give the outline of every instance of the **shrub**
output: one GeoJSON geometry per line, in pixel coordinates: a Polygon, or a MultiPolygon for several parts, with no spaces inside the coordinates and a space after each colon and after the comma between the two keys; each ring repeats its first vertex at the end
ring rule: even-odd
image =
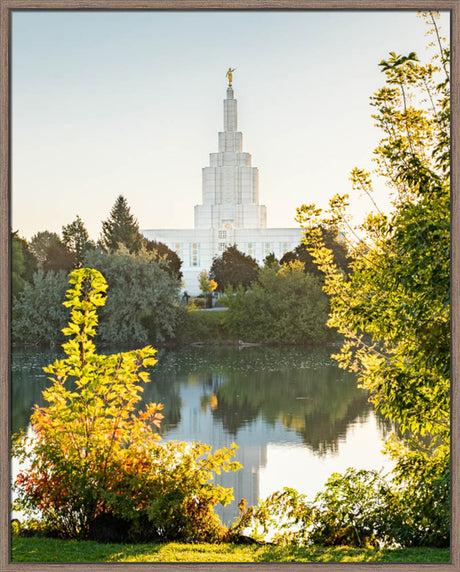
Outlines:
{"type": "Polygon", "coordinates": [[[326,341],[334,336],[326,326],[329,307],[327,296],[322,292],[322,283],[320,279],[304,272],[304,266],[299,260],[285,265],[281,269],[273,267],[261,269],[258,276],[258,282],[253,282],[246,292],[241,286],[235,290],[227,290],[223,302],[229,308],[224,317],[225,323],[231,334],[248,342],[297,343],[314,343],[326,341]]]}
{"type": "Polygon", "coordinates": [[[224,324],[224,315],[227,311],[222,311],[208,312],[195,309],[187,309],[183,314],[177,328],[176,337],[177,341],[181,343],[190,343],[203,342],[214,343],[228,340],[230,336],[224,324]]]}
{"type": "Polygon", "coordinates": [[[33,274],[33,283],[25,283],[24,288],[13,301],[12,337],[15,342],[31,344],[46,343],[56,343],[64,340],[61,330],[65,325],[68,318],[68,312],[60,303],[64,296],[68,284],[66,272],[62,271],[55,272],[51,271],[45,273],[41,268],[33,274]]]}
{"type": "Polygon", "coordinates": [[[180,281],[169,274],[167,261],[159,260],[156,252],[150,252],[143,248],[134,254],[122,248],[110,253],[91,251],[85,255],[85,265],[100,271],[108,282],[110,294],[105,307],[101,309],[98,337],[101,341],[108,343],[135,343],[162,342],[174,336],[176,324],[179,316],[179,301],[180,281]]]}
{"type": "Polygon", "coordinates": [[[215,471],[239,469],[240,465],[230,460],[236,447],[224,448],[211,453],[210,447],[200,444],[169,443],[160,446],[156,429],[162,420],[162,404],[150,403],[142,410],[137,409],[144,383],[150,380],[145,368],[156,364],[155,351],[152,347],[107,356],[96,354],[92,338],[95,334],[98,321],[96,309],[104,304],[107,285],[102,275],[96,270],[84,268],[70,273],[70,287],[64,305],[72,309],[70,322],[63,332],[70,339],[62,346],[67,357],[44,368],[53,384],[43,393],[49,407],[36,407],[31,419],[34,436],[30,438],[20,435],[15,436],[13,452],[26,467],[17,476],[18,507],[29,513],[39,512],[45,528],[63,538],[94,538],[107,541],[169,538],[199,540],[220,539],[225,531],[212,508],[219,502],[226,504],[232,499],[232,491],[209,482],[215,471]]]}
{"type": "Polygon", "coordinates": [[[273,537],[272,542],[279,544],[310,544],[328,546],[399,546],[410,547],[425,546],[448,547],[450,539],[449,498],[450,482],[446,459],[439,454],[428,460],[421,452],[416,453],[412,451],[403,455],[389,479],[375,470],[358,470],[350,467],[344,474],[333,473],[311,504],[295,490],[286,488],[273,494],[255,507],[243,508],[239,522],[234,526],[234,530],[250,529],[250,535],[257,539],[264,538],[269,531],[273,537]]]}

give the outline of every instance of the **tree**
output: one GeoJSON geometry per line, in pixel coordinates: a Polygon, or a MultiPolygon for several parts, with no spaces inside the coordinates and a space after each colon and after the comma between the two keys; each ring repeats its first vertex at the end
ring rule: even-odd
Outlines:
{"type": "Polygon", "coordinates": [[[217,283],[213,280],[209,278],[206,270],[204,270],[199,273],[198,278],[199,286],[202,293],[205,298],[206,303],[206,307],[211,307],[211,294],[217,287],[217,283]]]}
{"type": "Polygon", "coordinates": [[[37,261],[34,255],[31,251],[29,243],[23,238],[19,236],[17,231],[11,233],[12,245],[12,271],[13,273],[12,280],[15,280],[14,275],[16,274],[20,278],[15,287],[13,281],[13,296],[14,296],[18,286],[21,290],[25,282],[32,282],[33,275],[37,269],[37,261]]]}
{"type": "Polygon", "coordinates": [[[279,269],[283,264],[282,262],[278,260],[273,252],[269,252],[271,253],[267,254],[263,261],[264,268],[268,268],[273,267],[277,269],[279,269]]]}
{"type": "Polygon", "coordinates": [[[256,281],[259,268],[255,259],[239,251],[236,244],[228,247],[220,256],[214,257],[209,273],[209,278],[217,282],[217,290],[222,293],[229,285],[236,288],[239,284],[244,288],[248,287],[255,279],[256,281]]]}
{"type": "Polygon", "coordinates": [[[52,271],[57,272],[62,270],[68,273],[76,266],[76,261],[75,257],[66,247],[62,242],[57,243],[51,243],[47,250],[47,254],[42,266],[43,270],[46,272],[52,271]]]}
{"type": "MultiPolygon", "coordinates": [[[[330,249],[334,255],[334,260],[338,267],[347,274],[350,270],[349,266],[350,260],[347,253],[346,245],[329,229],[322,227],[320,230],[322,234],[322,238],[326,247],[330,249]]],[[[305,266],[304,271],[313,275],[323,278],[324,275],[315,263],[310,253],[302,241],[295,249],[284,254],[280,261],[280,264],[288,263],[296,260],[302,262],[305,266]]]]}
{"type": "Polygon", "coordinates": [[[142,237],[139,231],[139,226],[137,221],[132,214],[125,198],[121,194],[116,200],[114,205],[111,210],[109,218],[102,223],[102,232],[100,240],[101,245],[108,251],[112,252],[116,250],[121,246],[125,246],[129,252],[134,253],[140,249],[142,242],[142,237]]]}
{"type": "MultiPolygon", "coordinates": [[[[375,109],[374,119],[383,132],[383,138],[375,151],[376,175],[383,178],[393,189],[393,210],[388,216],[378,211],[371,212],[359,228],[352,227],[346,212],[348,195],[332,197],[327,214],[313,205],[304,205],[298,209],[298,220],[306,231],[305,245],[325,275],[325,288],[331,299],[330,323],[345,335],[346,343],[337,356],[341,366],[357,372],[361,385],[370,391],[370,399],[381,412],[398,424],[402,431],[409,430],[402,440],[389,443],[388,449],[397,461],[395,472],[396,478],[405,491],[406,509],[411,516],[413,529],[425,527],[428,515],[448,511],[449,461],[450,362],[450,236],[449,49],[444,46],[433,13],[427,13],[427,18],[439,52],[428,64],[422,64],[414,52],[405,57],[393,53],[380,64],[386,79],[386,85],[372,96],[371,104],[375,109]],[[319,223],[347,237],[353,272],[348,280],[335,263],[333,253],[317,230],[319,223]]],[[[351,176],[354,189],[373,197],[371,175],[356,167],[351,176]]]]}
{"type": "Polygon", "coordinates": [[[157,253],[158,260],[164,260],[167,264],[166,268],[169,274],[174,278],[181,280],[183,276],[181,269],[182,262],[178,255],[165,244],[161,242],[148,240],[144,238],[142,242],[143,247],[149,252],[157,253]]]}
{"type": "Polygon", "coordinates": [[[50,533],[66,538],[92,538],[105,541],[123,541],[176,539],[201,541],[222,540],[226,530],[213,510],[218,501],[225,505],[232,500],[232,490],[210,483],[216,472],[240,469],[240,464],[231,461],[236,445],[212,452],[207,445],[174,442],[160,445],[157,430],[163,417],[161,404],[148,403],[139,411],[138,406],[145,383],[150,381],[147,368],[154,365],[156,351],[150,346],[113,355],[98,355],[93,340],[98,322],[97,311],[106,301],[107,284],[98,270],[84,268],[72,271],[64,305],[71,309],[69,325],[62,331],[68,339],[63,345],[65,357],[44,368],[52,384],[44,393],[48,407],[36,407],[31,418],[34,435],[31,439],[21,434],[15,436],[13,449],[16,456],[24,462],[15,482],[18,495],[17,507],[28,512],[39,511],[43,527],[50,533]]]}
{"type": "Polygon", "coordinates": [[[71,253],[75,261],[75,267],[79,269],[82,265],[85,251],[94,247],[94,244],[90,241],[88,233],[81,218],[77,215],[76,219],[71,223],[62,227],[62,241],[69,253],[71,253]]]}
{"type": "Polygon", "coordinates": [[[40,231],[33,236],[30,242],[30,249],[37,261],[38,267],[42,269],[48,255],[48,251],[51,245],[57,245],[62,243],[59,236],[57,233],[48,231],[40,231]]]}
{"type": "Polygon", "coordinates": [[[223,319],[231,334],[249,342],[302,343],[322,342],[331,337],[331,333],[326,327],[329,306],[327,297],[322,291],[321,282],[318,278],[304,272],[304,267],[301,262],[295,261],[278,269],[274,267],[264,268],[259,271],[258,281],[253,283],[246,291],[241,287],[226,292],[223,302],[228,308],[223,319]]]}
{"type": "Polygon", "coordinates": [[[64,297],[67,285],[66,271],[52,272],[45,273],[43,269],[39,269],[33,276],[32,283],[26,282],[22,291],[13,299],[12,316],[12,341],[31,344],[46,343],[59,343],[63,338],[61,332],[69,315],[60,302],[64,297]]]}
{"type": "Polygon", "coordinates": [[[118,343],[145,342],[149,340],[161,341],[173,337],[179,317],[179,304],[180,282],[167,272],[167,263],[158,259],[156,254],[142,249],[136,254],[131,254],[123,248],[111,254],[95,251],[87,252],[84,262],[85,266],[97,269],[105,276],[109,287],[110,296],[105,306],[101,311],[101,319],[99,331],[100,339],[105,342],[118,343]]]}
{"type": "Polygon", "coordinates": [[[16,235],[16,233],[12,233],[11,238],[11,265],[12,269],[11,276],[11,289],[13,298],[17,296],[23,289],[26,281],[23,277],[26,269],[24,259],[22,244],[20,240],[16,235]]]}

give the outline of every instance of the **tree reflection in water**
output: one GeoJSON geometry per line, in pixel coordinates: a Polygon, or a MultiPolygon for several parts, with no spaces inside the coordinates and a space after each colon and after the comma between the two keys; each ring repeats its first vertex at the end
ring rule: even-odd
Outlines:
{"type": "MultiPolygon", "coordinates": [[[[310,454],[323,459],[340,454],[340,444],[345,442],[349,430],[353,427],[363,430],[368,419],[374,415],[365,391],[357,388],[355,376],[339,369],[330,356],[337,348],[273,347],[199,347],[170,350],[162,349],[157,353],[158,362],[151,370],[151,382],[145,385],[143,402],[160,402],[164,404],[164,418],[160,432],[165,440],[174,439],[205,442],[215,447],[229,446],[232,440],[239,445],[237,459],[244,465],[242,470],[232,475],[224,474],[217,479],[222,485],[234,487],[236,502],[220,510],[223,521],[230,522],[238,512],[236,504],[242,496],[251,504],[256,503],[259,495],[259,475],[267,460],[267,446],[275,444],[303,446],[306,455],[310,454]]],[[[28,348],[12,350],[12,430],[27,429],[32,406],[36,404],[43,405],[42,392],[48,382],[42,368],[60,356],[59,350],[40,350],[28,348]]],[[[377,416],[377,428],[380,436],[372,446],[381,449],[380,439],[392,429],[388,422],[377,416]]],[[[296,467],[286,467],[287,474],[294,474],[296,467]]],[[[111,353],[121,348],[108,348],[104,353],[111,353]]]]}

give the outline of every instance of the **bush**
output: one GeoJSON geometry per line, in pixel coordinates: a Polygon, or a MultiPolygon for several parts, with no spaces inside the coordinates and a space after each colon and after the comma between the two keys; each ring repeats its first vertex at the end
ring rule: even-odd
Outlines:
{"type": "Polygon", "coordinates": [[[229,340],[231,337],[224,323],[224,315],[227,311],[214,311],[210,312],[191,309],[184,312],[178,324],[176,332],[176,341],[183,343],[194,343],[201,342],[216,343],[229,340]]]}
{"type": "Polygon", "coordinates": [[[85,265],[98,270],[104,275],[109,287],[110,294],[107,303],[100,313],[100,325],[98,336],[101,341],[108,343],[135,343],[162,342],[174,336],[179,314],[179,303],[180,281],[169,274],[167,262],[159,260],[156,252],[149,252],[145,248],[132,255],[125,248],[109,253],[93,251],[87,253],[85,257],[85,265]]]}
{"type": "Polygon", "coordinates": [[[401,458],[390,480],[375,470],[359,470],[350,468],[343,474],[334,473],[329,478],[323,490],[318,493],[313,503],[308,503],[303,495],[299,495],[295,490],[286,488],[275,493],[255,507],[249,507],[243,511],[240,520],[234,527],[239,530],[249,526],[253,538],[261,538],[260,526],[265,536],[270,529],[276,544],[308,544],[328,546],[353,546],[358,547],[399,545],[405,547],[429,546],[448,547],[450,539],[449,504],[449,481],[448,458],[437,455],[429,460],[420,453],[409,452],[401,458]],[[408,464],[412,466],[413,478],[408,478],[408,464]]]}
{"type": "Polygon", "coordinates": [[[361,546],[375,545],[380,542],[387,543],[392,540],[390,532],[392,519],[395,515],[388,514],[388,506],[395,506],[390,486],[387,482],[377,471],[359,470],[349,468],[344,475],[336,473],[331,475],[322,491],[315,497],[315,517],[309,540],[316,544],[334,546],[338,545],[361,546]]]}
{"type": "Polygon", "coordinates": [[[33,284],[26,282],[23,289],[13,301],[12,337],[14,342],[32,344],[61,342],[65,339],[61,331],[68,319],[68,311],[61,304],[68,284],[66,271],[55,272],[51,271],[45,273],[41,268],[33,274],[33,284]]]}
{"type": "Polygon", "coordinates": [[[142,383],[150,381],[145,367],[155,365],[155,350],[149,346],[142,349],[107,356],[96,354],[93,341],[98,321],[96,309],[104,304],[107,285],[102,275],[96,270],[84,268],[71,273],[65,306],[72,308],[70,322],[63,332],[70,339],[62,346],[67,357],[44,368],[53,384],[43,393],[49,407],[36,407],[31,419],[34,436],[29,438],[17,434],[14,439],[13,453],[26,467],[17,475],[18,508],[29,514],[38,512],[46,529],[63,538],[94,538],[107,541],[119,540],[132,541],[151,539],[219,540],[226,533],[213,509],[218,502],[226,505],[232,498],[232,491],[209,482],[215,472],[239,469],[240,464],[230,461],[236,446],[211,452],[210,447],[201,444],[169,443],[160,446],[156,430],[162,418],[162,404],[150,403],[142,411],[137,408],[143,389],[142,383]]]}
{"type": "Polygon", "coordinates": [[[223,302],[229,308],[224,317],[224,322],[231,334],[248,342],[295,343],[295,344],[324,342],[332,338],[334,334],[326,327],[329,305],[327,297],[322,291],[322,283],[320,279],[305,273],[303,263],[297,261],[284,265],[281,269],[272,267],[260,269],[258,281],[253,283],[246,292],[241,286],[235,290],[227,290],[223,302]]]}

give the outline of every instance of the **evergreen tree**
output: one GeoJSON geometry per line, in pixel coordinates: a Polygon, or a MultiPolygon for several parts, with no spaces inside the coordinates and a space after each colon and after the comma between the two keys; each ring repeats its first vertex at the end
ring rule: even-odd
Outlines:
{"type": "Polygon", "coordinates": [[[142,243],[142,237],[139,231],[139,226],[135,217],[131,214],[130,209],[125,198],[120,194],[111,210],[109,218],[102,223],[102,232],[100,240],[101,245],[108,251],[114,251],[123,245],[132,253],[139,251],[142,243]]]}
{"type": "Polygon", "coordinates": [[[71,224],[63,226],[62,231],[63,243],[70,254],[71,253],[75,259],[75,267],[79,268],[82,266],[84,253],[88,249],[94,247],[94,245],[89,239],[89,235],[81,218],[77,215],[76,219],[71,224]]]}

